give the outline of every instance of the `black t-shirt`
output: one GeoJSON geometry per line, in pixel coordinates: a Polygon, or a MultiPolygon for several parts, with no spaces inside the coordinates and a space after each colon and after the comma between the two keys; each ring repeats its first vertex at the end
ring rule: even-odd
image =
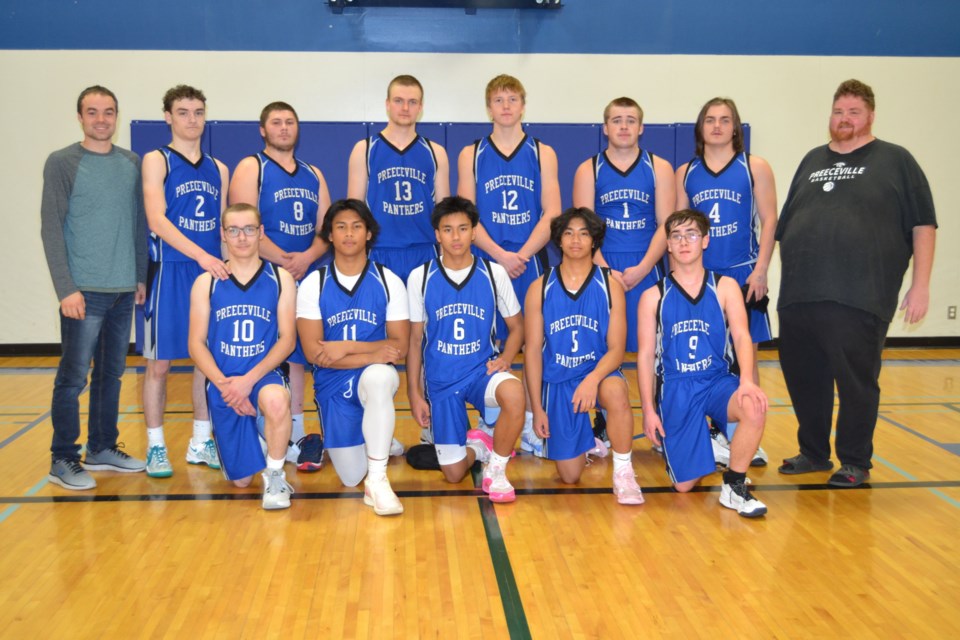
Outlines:
{"type": "Polygon", "coordinates": [[[849,153],[837,153],[824,146],[813,149],[803,159],[794,177],[776,229],[776,238],[779,242],[782,267],[778,309],[800,302],[834,301],[873,313],[888,323],[896,311],[899,290],[912,253],[912,230],[917,225],[937,225],[932,196],[924,173],[910,153],[902,147],[879,140],[875,140],[849,153]]]}

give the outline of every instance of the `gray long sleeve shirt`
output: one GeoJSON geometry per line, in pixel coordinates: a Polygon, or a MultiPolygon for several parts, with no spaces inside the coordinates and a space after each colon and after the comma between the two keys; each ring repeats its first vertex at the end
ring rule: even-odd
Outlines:
{"type": "Polygon", "coordinates": [[[147,272],[147,227],[143,201],[139,157],[130,151],[114,146],[105,154],[94,153],[83,148],[79,142],[50,154],[45,165],[41,210],[41,235],[48,266],[57,296],[60,300],[77,291],[115,292],[134,291],[138,283],[145,283],[147,272]]]}

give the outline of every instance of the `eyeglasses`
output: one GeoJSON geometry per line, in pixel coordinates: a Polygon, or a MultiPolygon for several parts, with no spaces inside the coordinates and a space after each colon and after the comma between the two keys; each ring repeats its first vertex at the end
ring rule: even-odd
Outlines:
{"type": "Polygon", "coordinates": [[[676,244],[680,243],[682,239],[688,243],[696,243],[702,238],[702,234],[696,231],[689,231],[685,233],[671,233],[668,238],[671,243],[676,244]]]}
{"type": "Polygon", "coordinates": [[[224,230],[227,236],[231,238],[237,238],[242,232],[245,236],[250,237],[257,235],[261,227],[252,225],[247,225],[243,227],[230,226],[225,228],[224,230]]]}

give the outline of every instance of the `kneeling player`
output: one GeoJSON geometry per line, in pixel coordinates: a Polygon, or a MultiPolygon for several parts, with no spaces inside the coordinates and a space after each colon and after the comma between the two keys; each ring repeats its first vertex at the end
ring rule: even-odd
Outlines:
{"type": "Polygon", "coordinates": [[[239,487],[249,486],[254,473],[263,470],[263,509],[288,509],[293,489],[286,481],[283,465],[291,430],[290,400],[286,376],[279,368],[293,350],[295,343],[295,282],[288,272],[259,259],[259,243],[263,233],[259,212],[252,205],[238,204],[225,209],[221,222],[221,234],[227,248],[230,277],[219,281],[204,273],[197,278],[191,291],[189,351],[197,367],[207,378],[206,393],[220,461],[225,476],[239,487]],[[258,409],[264,418],[268,457],[264,460],[256,421],[258,409]]]}
{"type": "Polygon", "coordinates": [[[352,488],[364,479],[364,503],[372,507],[377,515],[395,515],[404,510],[387,479],[386,469],[395,427],[394,396],[399,386],[399,377],[394,364],[404,357],[408,343],[409,327],[406,292],[400,279],[385,267],[367,259],[380,227],[363,201],[350,199],[334,202],[324,217],[319,234],[333,249],[333,262],[308,276],[300,285],[297,306],[297,327],[307,360],[312,363],[315,395],[327,452],[342,483],[352,488]]]}
{"type": "Polygon", "coordinates": [[[473,203],[461,197],[447,197],[437,204],[431,219],[443,255],[413,270],[408,281],[411,327],[410,344],[407,363],[408,393],[414,418],[425,428],[433,421],[433,435],[439,463],[447,482],[461,482],[477,458],[484,463],[482,488],[494,502],[512,502],[515,498],[514,489],[506,477],[505,469],[523,425],[525,400],[522,383],[508,371],[522,344],[523,330],[520,307],[506,270],[499,265],[472,255],[471,248],[479,216],[473,203]],[[500,407],[492,438],[479,430],[468,431],[467,401],[481,412],[487,407],[500,407]],[[501,353],[496,352],[495,316],[498,309],[509,331],[501,353]]]}
{"type": "Polygon", "coordinates": [[[704,477],[716,469],[705,415],[719,421],[740,422],[732,441],[729,469],[724,472],[720,503],[746,517],[763,516],[767,507],[751,495],[745,474],[763,432],[768,398],[753,380],[753,349],[742,295],[736,280],[705,270],[702,255],[709,243],[709,221],[701,212],[687,209],[671,213],[664,225],[673,272],[642,295],[638,312],[639,326],[638,376],[646,437],[662,447],[671,481],[678,492],[688,492],[704,477]],[[729,371],[734,350],[742,371],[739,379],[729,371]],[[655,404],[654,371],[659,378],[655,404]]]}
{"type": "Polygon", "coordinates": [[[602,244],[605,230],[603,221],[589,208],[571,208],[551,222],[551,239],[561,251],[562,262],[529,287],[525,304],[525,376],[533,411],[534,430],[544,441],[544,457],[555,460],[561,482],[577,483],[586,464],[586,454],[596,446],[588,412],[599,405],[607,410],[607,430],[613,449],[613,490],[620,504],[643,504],[643,497],[632,467],[633,416],[626,383],[620,369],[625,350],[626,326],[623,287],[610,277],[609,269],[596,266],[592,258],[602,244]]]}

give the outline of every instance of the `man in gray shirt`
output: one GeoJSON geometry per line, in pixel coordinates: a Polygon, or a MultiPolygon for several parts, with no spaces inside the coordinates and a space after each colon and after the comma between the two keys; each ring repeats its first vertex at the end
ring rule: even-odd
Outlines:
{"type": "Polygon", "coordinates": [[[126,363],[134,304],[144,302],[146,274],[146,224],[140,180],[140,160],[135,154],[112,144],[117,118],[117,96],[102,86],[91,86],[80,94],[77,104],[78,118],[83,130],[83,140],[51,154],[45,164],[41,212],[41,234],[47,262],[60,304],[62,355],[54,385],[51,413],[53,429],[51,470],[47,480],[71,490],[93,489],[97,484],[87,470],[142,472],[145,463],[129,456],[117,446],[120,384],[126,363]],[[86,385],[91,361],[93,366],[89,395],[88,441],[86,459],[80,464],[80,431],[79,396],[86,385]]]}

